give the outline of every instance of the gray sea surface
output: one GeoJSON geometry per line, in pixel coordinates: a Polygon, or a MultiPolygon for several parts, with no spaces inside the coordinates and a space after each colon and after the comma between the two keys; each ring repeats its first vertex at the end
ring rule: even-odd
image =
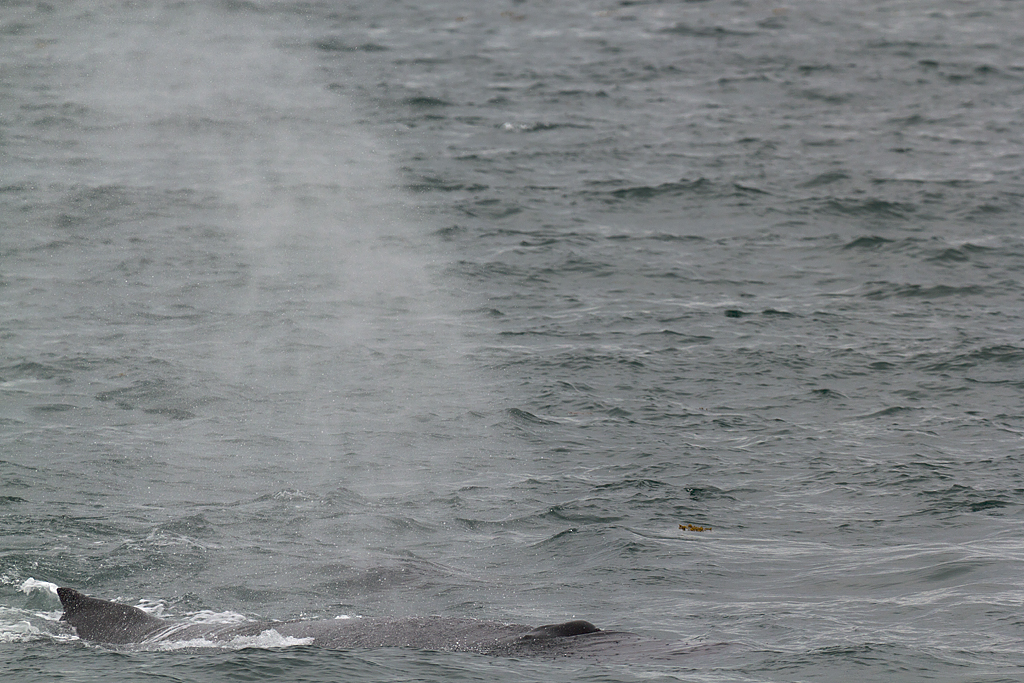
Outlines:
{"type": "Polygon", "coordinates": [[[1024,675],[1024,173],[1024,4],[1010,0],[793,0],[239,1],[0,2],[0,681],[158,681],[1019,681],[1024,675]],[[332,650],[264,641],[214,648],[111,648],[83,642],[61,623],[52,583],[146,607],[168,618],[223,620],[443,615],[538,625],[575,618],[674,645],[672,658],[504,657],[410,649],[332,650]]]}

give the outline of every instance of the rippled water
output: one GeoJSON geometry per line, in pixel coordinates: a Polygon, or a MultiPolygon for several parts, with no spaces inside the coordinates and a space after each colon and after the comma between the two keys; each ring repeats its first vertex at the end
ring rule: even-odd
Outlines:
{"type": "Polygon", "coordinates": [[[0,520],[0,631],[3,679],[338,680],[1016,680],[1021,666],[1022,360],[1024,12],[1015,2],[725,2],[88,2],[9,2],[0,7],[0,520]],[[224,651],[116,652],[84,645],[56,626],[57,602],[46,590],[20,591],[30,577],[129,602],[155,601],[169,617],[224,612],[258,618],[439,614],[537,624],[577,617],[647,637],[708,647],[668,662],[515,660],[410,650],[328,652],[302,647],[224,651]]]}

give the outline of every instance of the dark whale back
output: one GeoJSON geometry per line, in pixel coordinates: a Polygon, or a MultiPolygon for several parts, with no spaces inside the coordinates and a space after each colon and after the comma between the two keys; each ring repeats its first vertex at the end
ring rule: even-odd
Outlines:
{"type": "Polygon", "coordinates": [[[75,628],[80,639],[115,644],[124,644],[141,642],[154,633],[167,627],[167,622],[132,606],[102,600],[85,596],[72,588],[57,588],[58,595],[64,608],[64,613],[61,618],[75,628]]]}
{"type": "Polygon", "coordinates": [[[282,637],[301,639],[314,646],[336,648],[406,647],[431,650],[454,650],[509,655],[551,651],[554,647],[571,649],[571,641],[583,641],[589,634],[621,637],[621,635],[602,631],[589,622],[579,620],[533,628],[521,625],[468,619],[433,617],[428,618],[324,620],[271,622],[248,622],[241,624],[191,624],[160,619],[134,607],[86,596],[73,589],[61,587],[57,591],[65,611],[60,620],[68,622],[84,640],[120,645],[152,641],[205,639],[212,643],[230,641],[235,638],[256,636],[272,630],[282,637]]]}
{"type": "Polygon", "coordinates": [[[582,620],[576,620],[557,624],[547,625],[535,628],[519,637],[524,640],[567,637],[582,635],[597,632],[601,630],[588,621],[582,620]]]}

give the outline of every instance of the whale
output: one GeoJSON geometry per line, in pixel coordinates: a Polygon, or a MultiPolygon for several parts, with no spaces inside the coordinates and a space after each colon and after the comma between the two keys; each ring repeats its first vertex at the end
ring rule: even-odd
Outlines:
{"type": "Polygon", "coordinates": [[[586,620],[574,620],[536,627],[492,621],[450,617],[364,618],[321,620],[262,621],[226,624],[202,624],[162,619],[133,606],[88,596],[72,588],[59,587],[57,593],[64,610],[60,620],[70,625],[80,639],[109,646],[142,646],[171,641],[215,647],[272,632],[292,643],[332,649],[397,647],[441,651],[461,651],[497,655],[546,654],[559,656],[594,648],[608,648],[636,638],[635,634],[601,630],[586,620]]]}

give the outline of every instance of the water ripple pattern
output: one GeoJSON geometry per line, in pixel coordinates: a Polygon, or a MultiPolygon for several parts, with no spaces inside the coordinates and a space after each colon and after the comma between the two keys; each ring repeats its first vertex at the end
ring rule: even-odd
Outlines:
{"type": "Polygon", "coordinates": [[[1024,488],[1024,232],[1024,9],[1020,3],[610,0],[207,2],[92,0],[51,4],[24,0],[0,5],[0,530],[0,679],[31,681],[77,673],[79,680],[373,680],[1012,681],[1021,677],[1024,488]],[[80,641],[61,623],[53,584],[158,610],[166,618],[276,619],[440,615],[541,625],[575,618],[677,644],[665,660],[512,659],[419,650],[322,651],[299,643],[246,643],[230,648],[111,653],[80,641]]]}

